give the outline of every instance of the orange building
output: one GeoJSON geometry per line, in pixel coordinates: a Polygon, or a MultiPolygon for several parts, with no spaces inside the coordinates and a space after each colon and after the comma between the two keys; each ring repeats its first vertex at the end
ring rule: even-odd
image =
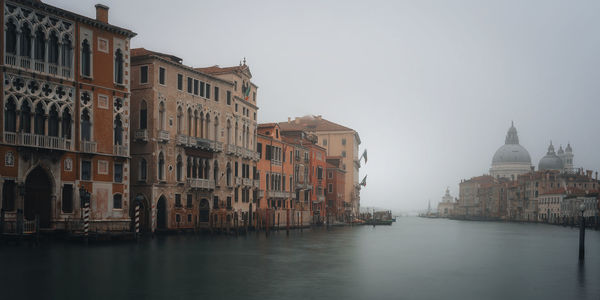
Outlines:
{"type": "Polygon", "coordinates": [[[257,173],[254,178],[259,178],[260,182],[260,189],[258,193],[258,198],[257,207],[260,217],[261,222],[282,227],[284,226],[297,224],[296,220],[298,215],[294,213],[294,199],[297,197],[294,191],[293,166],[292,154],[295,147],[287,143],[283,142],[278,124],[272,123],[258,125],[257,148],[260,158],[257,167],[257,173]]]}
{"type": "Polygon", "coordinates": [[[346,171],[341,168],[342,161],[341,157],[327,157],[326,191],[325,189],[327,205],[327,215],[329,221],[338,221],[342,222],[349,221],[350,214],[346,215],[344,206],[345,202],[344,196],[345,186],[345,175],[346,171]]]}
{"type": "Polygon", "coordinates": [[[26,221],[39,217],[40,227],[50,229],[72,228],[81,222],[82,216],[80,195],[90,195],[90,229],[99,231],[130,230],[129,177],[129,43],[135,32],[108,24],[108,7],[96,4],[96,19],[89,18],[37,1],[10,1],[1,1],[2,21],[4,25],[2,54],[3,82],[1,95],[3,112],[0,124],[0,154],[5,160],[0,166],[2,206],[9,224],[23,217],[26,221]]]}

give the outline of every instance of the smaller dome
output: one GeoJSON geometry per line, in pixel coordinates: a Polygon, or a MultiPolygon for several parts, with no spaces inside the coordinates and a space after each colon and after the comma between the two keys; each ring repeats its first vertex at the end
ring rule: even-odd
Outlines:
{"type": "Polygon", "coordinates": [[[564,151],[561,144],[559,147],[559,150],[557,151],[557,155],[559,155],[559,156],[564,154],[564,151]]]}
{"type": "Polygon", "coordinates": [[[572,148],[571,147],[569,142],[565,150],[567,153],[571,153],[572,152],[572,148]]]}
{"type": "Polygon", "coordinates": [[[540,159],[540,161],[538,165],[538,170],[542,171],[543,170],[561,170],[565,167],[564,166],[562,159],[554,153],[554,148],[551,142],[548,148],[548,151],[546,155],[540,159]]]}

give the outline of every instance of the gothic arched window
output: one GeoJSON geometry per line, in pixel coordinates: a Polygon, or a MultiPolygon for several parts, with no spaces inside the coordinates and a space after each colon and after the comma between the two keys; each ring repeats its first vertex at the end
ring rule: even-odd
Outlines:
{"type": "Polygon", "coordinates": [[[122,139],[123,133],[123,128],[122,121],[120,115],[117,114],[114,121],[114,145],[122,145],[123,143],[123,137],[122,139]]]}
{"type": "Polygon", "coordinates": [[[89,111],[85,109],[82,114],[81,121],[81,140],[84,141],[90,141],[91,139],[91,128],[92,126],[91,119],[89,111]]]}
{"type": "Polygon", "coordinates": [[[42,104],[40,103],[39,102],[35,109],[34,128],[34,133],[40,135],[44,135],[45,133],[45,112],[42,104]]]}
{"type": "Polygon", "coordinates": [[[178,107],[177,118],[177,133],[180,134],[182,133],[183,125],[183,112],[181,107],[178,107]]]}
{"type": "Polygon", "coordinates": [[[164,180],[164,176],[165,170],[164,171],[165,164],[164,155],[161,151],[159,154],[158,165],[158,179],[160,180],[164,180]]]}
{"type": "Polygon", "coordinates": [[[82,43],[82,54],[81,61],[82,75],[84,76],[91,77],[91,63],[92,57],[91,48],[89,43],[87,39],[84,39],[82,43]]]}
{"type": "Polygon", "coordinates": [[[59,133],[58,126],[59,122],[58,113],[56,106],[52,106],[52,107],[49,114],[48,125],[48,134],[49,136],[58,137],[59,133]]]}
{"type": "Polygon", "coordinates": [[[5,121],[4,130],[8,132],[15,132],[16,130],[16,104],[13,98],[12,97],[8,99],[5,109],[5,121]]]}
{"type": "Polygon", "coordinates": [[[71,68],[72,64],[72,48],[71,41],[68,35],[64,35],[62,40],[61,55],[61,62],[63,67],[67,68],[71,68]]]}
{"type": "Polygon", "coordinates": [[[159,126],[160,130],[165,130],[165,106],[164,102],[160,102],[159,107],[159,126]]]}
{"type": "Polygon", "coordinates": [[[21,116],[20,125],[20,131],[24,132],[25,133],[31,133],[31,108],[28,102],[24,101],[21,107],[21,111],[20,118],[21,116]]]}
{"type": "Polygon", "coordinates": [[[20,43],[20,55],[26,57],[31,57],[31,30],[27,24],[25,24],[21,30],[20,43]]]}
{"type": "Polygon", "coordinates": [[[64,138],[71,139],[71,124],[72,118],[70,113],[67,108],[63,111],[62,118],[62,137],[64,138]]]}
{"type": "Polygon", "coordinates": [[[16,55],[17,47],[17,33],[16,26],[13,22],[12,20],[8,22],[6,32],[6,53],[14,55],[16,55]]]}
{"type": "Polygon", "coordinates": [[[179,154],[177,158],[177,162],[176,171],[177,181],[182,181],[182,171],[183,166],[182,159],[180,155],[179,154]]]}
{"type": "Polygon", "coordinates": [[[115,54],[115,67],[114,65],[115,71],[115,82],[119,84],[123,84],[123,55],[120,49],[117,49],[116,53],[115,54]]]}
{"type": "Polygon", "coordinates": [[[147,178],[147,162],[143,157],[140,162],[140,180],[145,181],[147,178]]]}
{"type": "Polygon", "coordinates": [[[45,59],[45,36],[43,32],[41,27],[39,27],[35,35],[35,53],[34,58],[39,61],[44,61],[45,59]]]}
{"type": "Polygon", "coordinates": [[[59,49],[58,38],[55,32],[53,30],[50,35],[48,46],[48,62],[52,64],[58,65],[59,61],[58,50],[59,49]]]}

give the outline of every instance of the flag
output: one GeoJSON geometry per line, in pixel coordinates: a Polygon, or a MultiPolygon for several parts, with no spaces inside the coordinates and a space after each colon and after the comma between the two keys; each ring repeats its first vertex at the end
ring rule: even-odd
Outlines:
{"type": "Polygon", "coordinates": [[[365,163],[366,165],[367,161],[367,150],[365,149],[363,153],[359,159],[360,162],[360,159],[364,157],[365,163]]]}
{"type": "Polygon", "coordinates": [[[360,185],[362,186],[366,186],[366,182],[367,176],[366,174],[365,176],[361,182],[360,185]]]}

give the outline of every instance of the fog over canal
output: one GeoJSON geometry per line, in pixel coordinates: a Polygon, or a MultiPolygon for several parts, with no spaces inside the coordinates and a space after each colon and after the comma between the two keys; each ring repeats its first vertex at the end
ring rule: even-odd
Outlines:
{"type": "Polygon", "coordinates": [[[267,237],[263,233],[237,237],[198,235],[185,235],[161,237],[135,243],[84,246],[79,244],[45,243],[36,248],[24,246],[0,248],[0,286],[7,300],[13,296],[49,299],[83,298],[98,299],[138,298],[175,299],[225,298],[258,299],[376,299],[599,299],[600,293],[600,231],[587,230],[586,239],[586,260],[582,267],[577,262],[578,229],[540,224],[453,221],[444,219],[426,219],[407,217],[401,218],[392,226],[319,228],[292,232],[288,238],[284,230],[267,237]]]}

